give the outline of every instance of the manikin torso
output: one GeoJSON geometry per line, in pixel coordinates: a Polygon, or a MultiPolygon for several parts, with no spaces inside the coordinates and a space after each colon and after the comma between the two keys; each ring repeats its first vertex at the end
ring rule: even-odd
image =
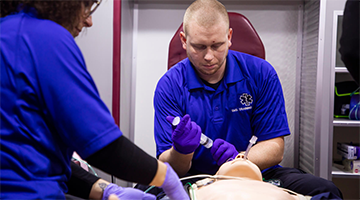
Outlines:
{"type": "Polygon", "coordinates": [[[243,155],[239,154],[233,161],[227,162],[222,165],[219,169],[216,175],[220,177],[231,177],[227,179],[217,179],[210,184],[205,185],[194,189],[194,196],[196,200],[252,200],[256,199],[279,200],[298,200],[301,198],[297,196],[296,197],[295,193],[291,194],[283,189],[280,188],[269,183],[263,182],[261,172],[257,166],[253,163],[248,160],[244,159],[243,155]]]}

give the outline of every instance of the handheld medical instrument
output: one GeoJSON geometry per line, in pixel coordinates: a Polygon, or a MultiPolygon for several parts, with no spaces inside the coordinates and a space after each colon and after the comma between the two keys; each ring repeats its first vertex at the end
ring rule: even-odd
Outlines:
{"type": "MultiPolygon", "coordinates": [[[[206,136],[205,134],[201,133],[201,135],[200,144],[209,149],[210,148],[213,146],[213,140],[206,136]]],[[[180,117],[178,116],[174,118],[172,122],[172,124],[175,128],[180,122],[180,117]]]]}
{"type": "Polygon", "coordinates": [[[247,156],[249,151],[253,144],[255,144],[255,142],[256,142],[258,138],[254,135],[253,135],[249,142],[249,144],[246,150],[244,155],[244,159],[247,159],[247,156]]]}

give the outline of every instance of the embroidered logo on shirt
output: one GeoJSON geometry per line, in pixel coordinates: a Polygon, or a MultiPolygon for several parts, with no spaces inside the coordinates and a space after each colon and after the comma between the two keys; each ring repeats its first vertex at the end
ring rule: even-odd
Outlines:
{"type": "Polygon", "coordinates": [[[253,99],[251,95],[246,93],[244,93],[239,97],[240,103],[246,107],[236,108],[231,109],[232,112],[244,111],[252,109],[252,108],[251,104],[253,103],[253,99]]]}
{"type": "Polygon", "coordinates": [[[242,105],[249,106],[252,104],[253,100],[251,95],[244,93],[240,96],[239,100],[240,98],[240,102],[242,105]]]}

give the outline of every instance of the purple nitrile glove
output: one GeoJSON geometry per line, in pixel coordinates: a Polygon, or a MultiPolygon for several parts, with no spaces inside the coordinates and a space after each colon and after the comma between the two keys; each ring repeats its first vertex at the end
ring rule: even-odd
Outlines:
{"type": "Polygon", "coordinates": [[[124,188],[117,185],[111,183],[104,189],[102,200],[107,200],[111,194],[115,194],[120,199],[130,199],[149,200],[156,200],[156,196],[155,196],[151,194],[144,193],[143,191],[133,188],[124,188]]]}
{"type": "Polygon", "coordinates": [[[234,159],[238,154],[239,153],[236,149],[235,146],[228,142],[222,139],[219,138],[215,140],[211,149],[210,150],[211,153],[214,159],[217,163],[219,166],[226,162],[229,158],[230,158],[234,159]]]}
{"type": "Polygon", "coordinates": [[[181,182],[178,176],[172,168],[168,163],[166,163],[164,164],[168,167],[167,168],[166,174],[164,182],[161,187],[169,198],[172,200],[190,200],[190,199],[183,187],[181,182]]]}
{"type": "MultiPolygon", "coordinates": [[[[181,120],[179,124],[174,129],[173,127],[172,137],[173,145],[174,149],[180,153],[184,154],[188,154],[194,152],[199,145],[200,145],[201,129],[196,123],[191,121],[190,117],[187,113],[181,120]]],[[[170,116],[167,116],[166,118],[168,122],[172,124],[174,117],[170,116]]]]}

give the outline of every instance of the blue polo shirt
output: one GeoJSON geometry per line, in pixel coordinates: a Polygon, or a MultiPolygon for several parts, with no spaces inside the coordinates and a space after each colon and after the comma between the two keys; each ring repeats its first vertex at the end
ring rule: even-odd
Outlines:
{"type": "Polygon", "coordinates": [[[94,82],[86,68],[85,62],[82,55],[71,34],[64,28],[55,22],[48,20],[38,19],[34,9],[0,18],[0,66],[1,88],[0,93],[1,99],[0,118],[1,122],[0,141],[0,181],[0,199],[64,199],[64,193],[67,189],[64,183],[70,178],[70,160],[74,150],[83,158],[86,158],[104,147],[122,135],[106,106],[100,98],[94,82]]]}
{"type": "MultiPolygon", "coordinates": [[[[272,66],[265,60],[246,54],[229,50],[227,57],[226,68],[224,78],[216,90],[204,84],[195,71],[190,62],[187,58],[178,63],[164,74],[158,83],[155,92],[154,100],[155,118],[155,138],[158,155],[172,147],[171,132],[171,126],[166,120],[166,116],[182,116],[189,114],[192,121],[196,122],[201,128],[203,133],[213,140],[220,138],[229,142],[235,146],[238,151],[245,151],[249,143],[250,138],[254,135],[258,137],[258,142],[290,134],[285,109],[283,94],[280,82],[276,72],[272,66]]],[[[199,173],[215,174],[219,167],[214,160],[209,150],[200,145],[196,150],[193,157],[191,171],[199,173]]]]}

